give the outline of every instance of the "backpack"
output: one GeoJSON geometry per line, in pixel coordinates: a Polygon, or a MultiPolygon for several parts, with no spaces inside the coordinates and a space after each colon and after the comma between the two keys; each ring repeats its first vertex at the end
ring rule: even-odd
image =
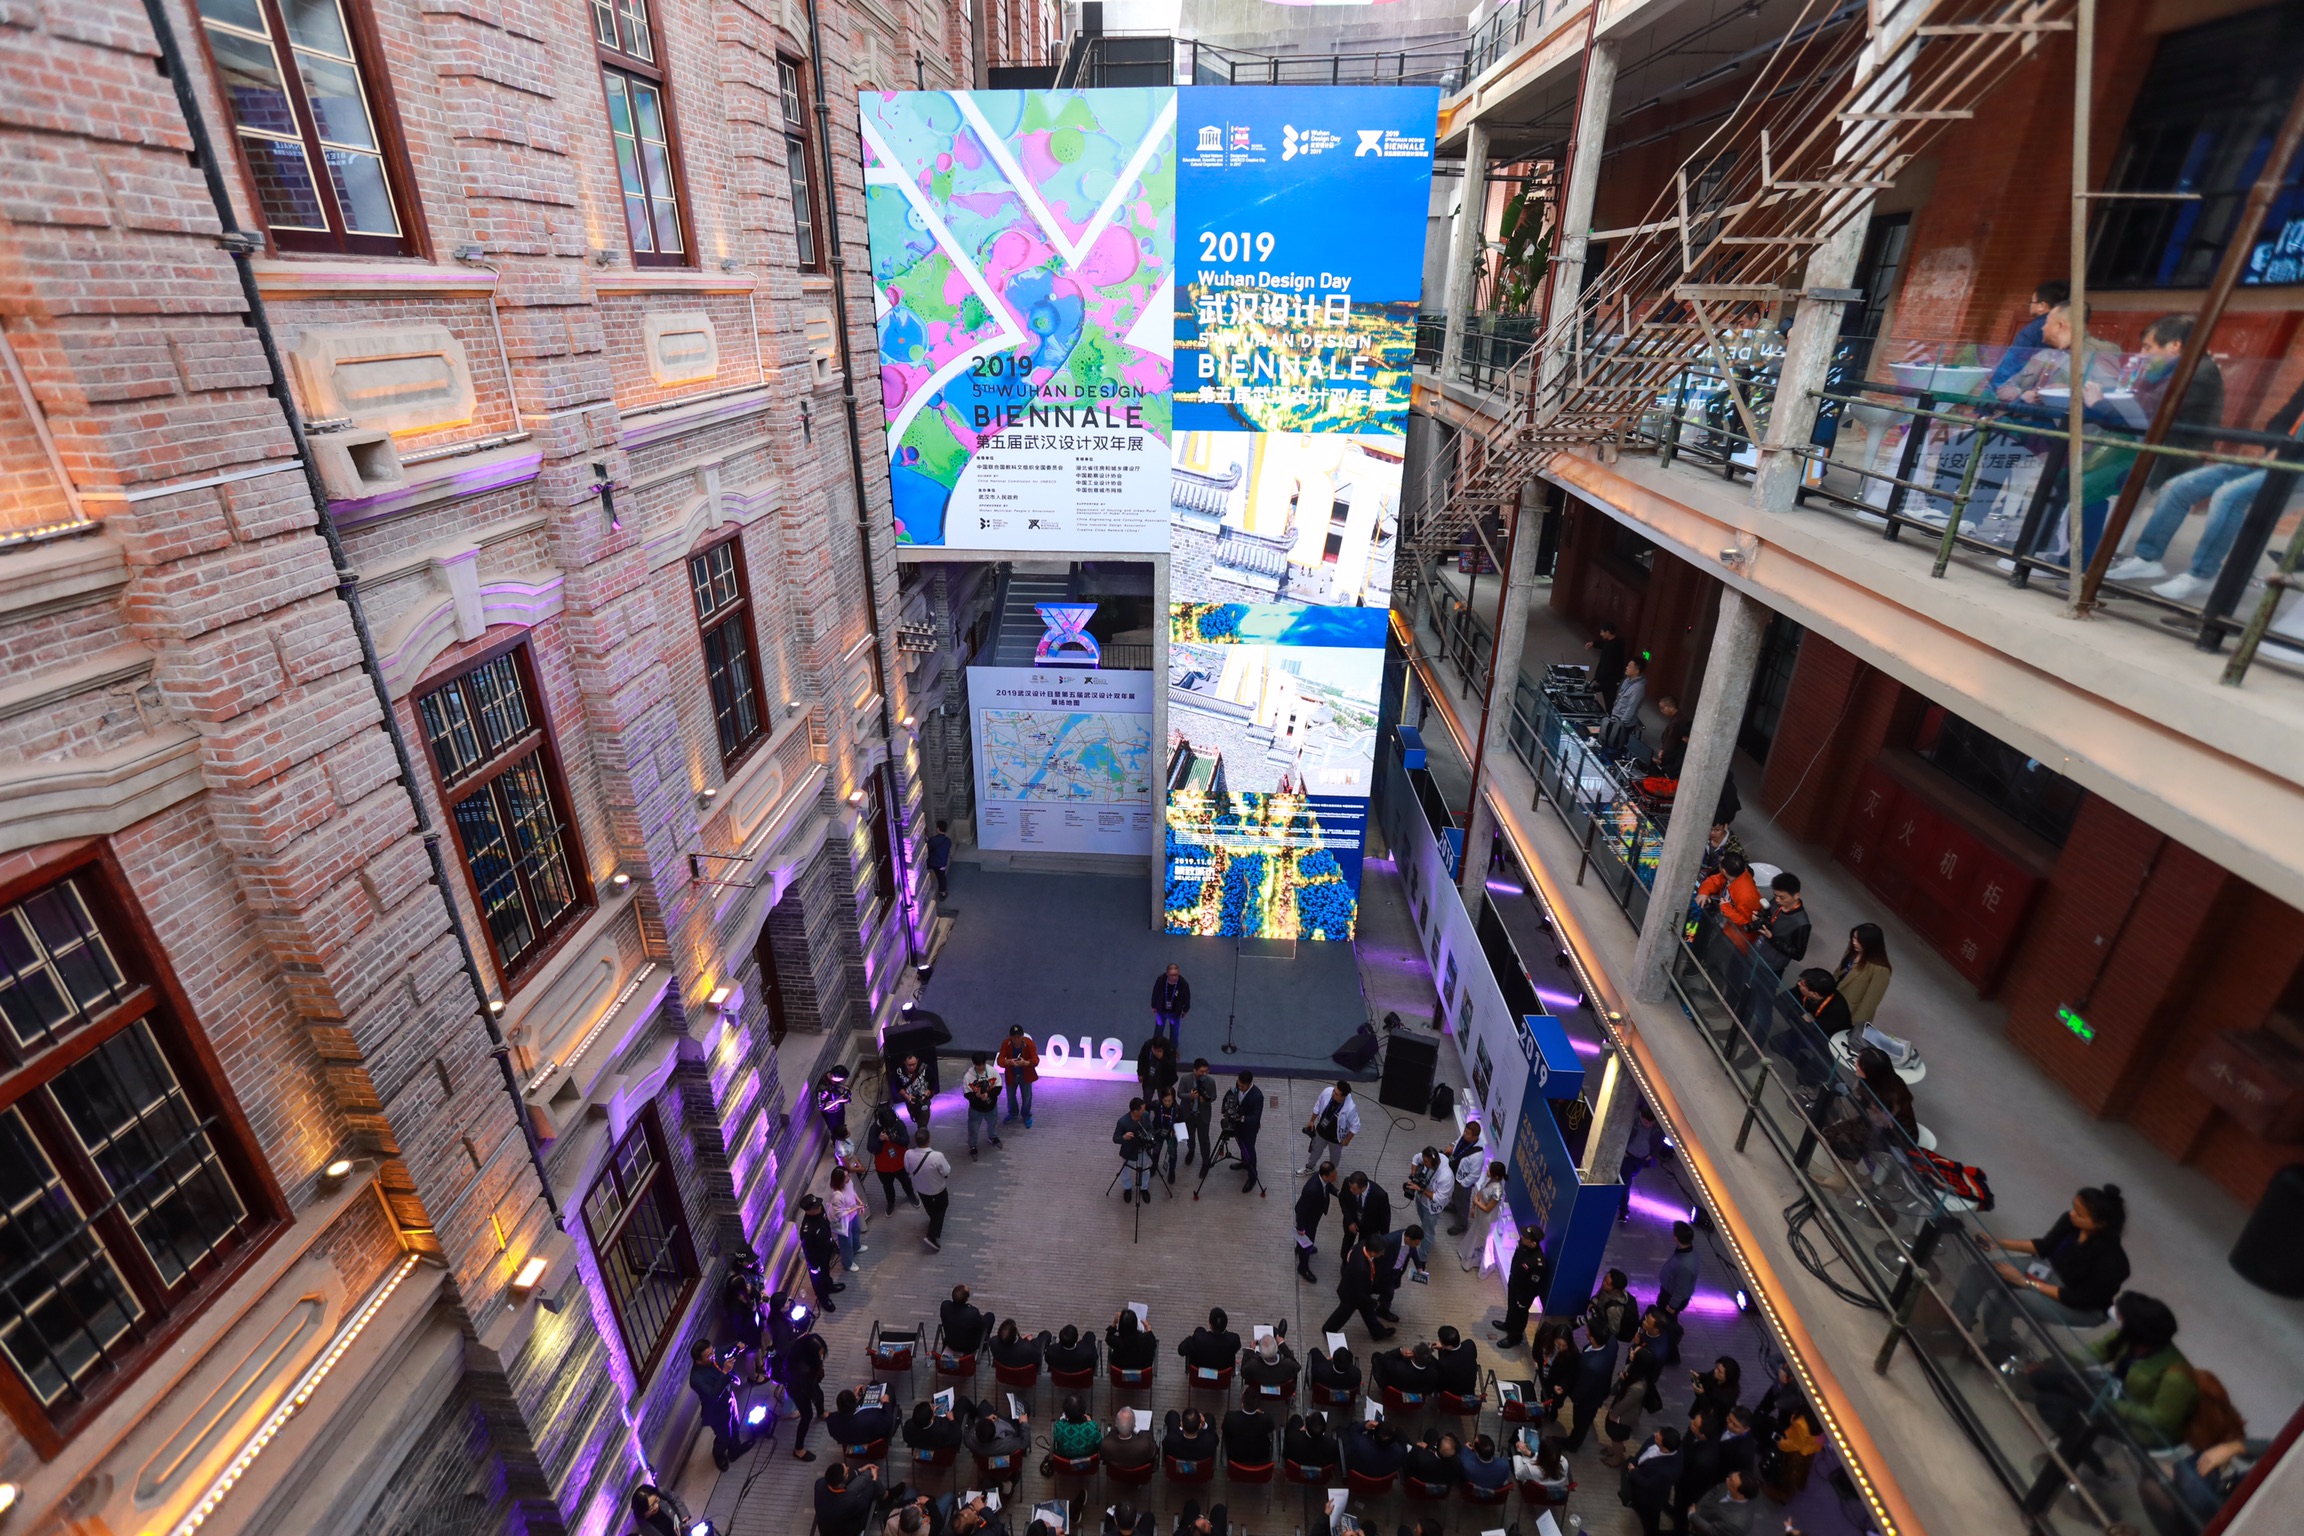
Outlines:
{"type": "Polygon", "coordinates": [[[1429,1117],[1435,1120],[1446,1120],[1453,1117],[1455,1105],[1455,1091],[1451,1085],[1443,1083],[1434,1087],[1429,1104],[1429,1117]]]}
{"type": "Polygon", "coordinates": [[[1915,1146],[1906,1150],[1905,1154],[1917,1173],[1951,1197],[1972,1201],[1980,1213],[1994,1210],[1995,1202],[1985,1171],[1979,1167],[1961,1164],[1938,1154],[1915,1146]]]}

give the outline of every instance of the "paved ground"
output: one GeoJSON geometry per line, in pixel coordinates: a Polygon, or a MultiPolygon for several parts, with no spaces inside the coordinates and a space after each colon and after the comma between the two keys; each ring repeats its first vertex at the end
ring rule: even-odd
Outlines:
{"type": "MultiPolygon", "coordinates": [[[[1190,1177],[1143,1212],[1106,1191],[1116,1163],[1108,1135],[1125,1099],[1123,1088],[1080,1082],[1043,1083],[1032,1130],[1007,1127],[1004,1147],[968,1160],[956,1093],[937,1101],[938,1143],[957,1160],[953,1205],[941,1254],[925,1249],[923,1216],[910,1205],[887,1217],[877,1199],[862,1265],[822,1327],[832,1349],[827,1395],[865,1380],[865,1340],[876,1317],[892,1324],[929,1323],[954,1283],[969,1283],[977,1303],[1034,1330],[1071,1323],[1102,1329],[1128,1301],[1146,1301],[1163,1350],[1155,1410],[1182,1406],[1182,1375],[1172,1347],[1215,1305],[1225,1306],[1237,1331],[1283,1320],[1299,1354],[1318,1342],[1318,1325],[1332,1305],[1339,1230],[1332,1215],[1322,1233],[1318,1288],[1296,1282],[1289,1259],[1292,1182],[1282,1174],[1304,1143],[1286,1132],[1307,1114],[1316,1084],[1275,1079],[1260,1151],[1271,1185],[1268,1199],[1240,1193],[1240,1175],[1221,1170],[1195,1204],[1190,1177]]],[[[704,1454],[683,1483],[727,1536],[801,1536],[811,1520],[811,1490],[831,1455],[820,1428],[811,1437],[820,1460],[804,1465],[790,1459],[788,1431],[715,1482],[704,1454]]],[[[1405,1288],[1399,1300],[1404,1338],[1429,1335],[1445,1322],[1470,1331],[1501,1312],[1501,1278],[1466,1275],[1446,1254],[1435,1261],[1431,1286],[1405,1288]]],[[[1379,1108],[1364,1102],[1364,1133],[1345,1153],[1345,1167],[1368,1169],[1396,1194],[1411,1155],[1446,1133],[1436,1122],[1379,1108]]],[[[1743,1359],[1748,1381],[1761,1376],[1760,1336],[1723,1294],[1724,1268],[1715,1254],[1691,1321],[1686,1353],[1691,1366],[1728,1350],[1743,1359]]],[[[1664,1170],[1640,1180],[1634,1217],[1610,1252],[1645,1294],[1668,1243],[1664,1224],[1687,1203],[1664,1170]]],[[[1578,1458],[1581,1487],[1570,1507],[1594,1533],[1631,1533],[1638,1527],[1614,1496],[1615,1479],[1588,1449],[1578,1458]]],[[[1234,1517],[1256,1533],[1289,1531],[1299,1515],[1283,1489],[1267,1512],[1261,1490],[1243,1490],[1234,1517]]],[[[1821,1471],[1798,1514],[1810,1536],[1861,1529],[1843,1522],[1823,1489],[1821,1471]]],[[[1684,1371],[1665,1383],[1671,1422],[1683,1422],[1688,1393],[1684,1371]]],[[[1044,1445],[1049,1391],[1044,1384],[1033,1412],[1034,1439],[1044,1445]]],[[[1035,1451],[1023,1491],[1028,1501],[1047,1493],[1035,1451]]],[[[1181,1502],[1155,1486],[1150,1501],[1166,1521],[1181,1502]]],[[[1092,1409],[1108,1422],[1112,1407],[1108,1386],[1098,1385],[1092,1409]]],[[[1525,1375],[1525,1352],[1494,1363],[1509,1376],[1525,1375]]],[[[1356,1354],[1370,1343],[1355,1323],[1348,1332],[1356,1354]]],[[[1459,1510],[1457,1527],[1479,1529],[1459,1510]]]]}

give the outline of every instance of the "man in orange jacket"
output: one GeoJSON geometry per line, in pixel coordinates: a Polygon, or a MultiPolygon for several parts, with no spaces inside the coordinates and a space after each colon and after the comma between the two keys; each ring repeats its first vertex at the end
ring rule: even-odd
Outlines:
{"type": "Polygon", "coordinates": [[[1747,928],[1759,915],[1761,904],[1760,894],[1747,862],[1739,852],[1727,852],[1721,856],[1719,868],[1699,885],[1697,895],[1699,903],[1717,903],[1725,923],[1739,931],[1747,928]]]}
{"type": "Polygon", "coordinates": [[[1012,1025],[997,1054],[996,1063],[1005,1075],[1007,1110],[1002,1123],[1011,1123],[1020,1118],[1027,1129],[1032,1127],[1032,1085],[1036,1080],[1039,1055],[1034,1041],[1019,1024],[1012,1025]]]}

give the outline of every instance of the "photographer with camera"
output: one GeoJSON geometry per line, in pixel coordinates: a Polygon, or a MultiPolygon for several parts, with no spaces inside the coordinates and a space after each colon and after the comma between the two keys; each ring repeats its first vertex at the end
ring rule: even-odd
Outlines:
{"type": "Polygon", "coordinates": [[[1180,1081],[1177,1091],[1181,1121],[1190,1128],[1190,1143],[1184,1158],[1187,1167],[1197,1163],[1205,1170],[1211,1156],[1211,1123],[1218,1099],[1218,1085],[1205,1058],[1196,1058],[1192,1064],[1191,1076],[1180,1081]]]}
{"type": "Polygon", "coordinates": [[[730,1369],[741,1350],[734,1347],[725,1352],[716,1350],[708,1339],[698,1339],[691,1348],[692,1367],[688,1382],[699,1401],[703,1421],[713,1435],[713,1458],[716,1468],[724,1473],[746,1443],[739,1430],[736,1400],[736,1381],[730,1369]]]}
{"type": "Polygon", "coordinates": [[[1302,1129],[1309,1141],[1304,1167],[1292,1170],[1297,1173],[1309,1172],[1324,1160],[1342,1166],[1342,1149],[1350,1144],[1360,1129],[1360,1116],[1348,1080],[1340,1079],[1319,1098],[1302,1129]]]}
{"type": "Polygon", "coordinates": [[[1452,1172],[1436,1147],[1426,1146],[1413,1164],[1403,1188],[1404,1198],[1414,1206],[1426,1231],[1435,1234],[1441,1230],[1441,1218],[1454,1194],[1455,1182],[1452,1172]]]}
{"type": "Polygon", "coordinates": [[[1145,1100],[1141,1097],[1132,1097],[1127,1112],[1116,1122],[1111,1141],[1118,1148],[1123,1167],[1122,1171],[1124,1204],[1140,1199],[1149,1201],[1149,1185],[1157,1142],[1156,1133],[1149,1117],[1145,1100]]]}

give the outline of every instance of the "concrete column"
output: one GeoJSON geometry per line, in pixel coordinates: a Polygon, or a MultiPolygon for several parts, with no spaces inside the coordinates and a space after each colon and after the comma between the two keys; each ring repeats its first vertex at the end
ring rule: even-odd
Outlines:
{"type": "MultiPolygon", "coordinates": [[[[1548,328],[1556,327],[1561,318],[1573,313],[1580,299],[1598,179],[1618,69],[1619,53],[1615,40],[1595,39],[1587,55],[1574,132],[1574,150],[1562,194],[1560,220],[1553,246],[1550,305],[1546,320],[1548,328]]],[[[1550,382],[1567,366],[1566,350],[1555,350],[1544,359],[1545,381],[1550,382]]]]}
{"type": "MultiPolygon", "coordinates": [[[[1820,408],[1811,391],[1823,389],[1840,334],[1846,304],[1837,300],[1804,297],[1798,302],[1787,342],[1770,419],[1764,433],[1751,496],[1754,507],[1775,512],[1791,511],[1808,462],[1797,450],[1807,445],[1820,408]]],[[[1811,254],[1803,276],[1805,292],[1846,291],[1854,279],[1869,223],[1869,197],[1862,208],[1811,254]]]]}
{"type": "Polygon", "coordinates": [[[1583,1163],[1578,1172],[1581,1183],[1616,1183],[1640,1096],[1631,1074],[1622,1067],[1621,1052],[1611,1052],[1606,1058],[1593,1110],[1594,1122],[1587,1136],[1583,1163]]]}
{"type": "Polygon", "coordinates": [[[1683,918],[1709,828],[1710,817],[1728,772],[1745,703],[1749,697],[1768,609],[1730,587],[1724,590],[1702,694],[1695,708],[1688,748],[1633,965],[1632,990],[1636,1000],[1653,1003],[1667,1002],[1671,995],[1663,970],[1683,918]]]}
{"type": "Polygon", "coordinates": [[[1167,680],[1172,626],[1170,615],[1171,589],[1171,556],[1163,553],[1152,556],[1155,640],[1152,674],[1152,777],[1153,830],[1150,850],[1149,895],[1151,929],[1157,934],[1165,929],[1165,857],[1166,771],[1168,763],[1167,680]]]}
{"type": "Polygon", "coordinates": [[[1480,770],[1472,784],[1470,813],[1460,887],[1476,893],[1485,877],[1488,848],[1494,833],[1494,818],[1483,791],[1493,765],[1511,750],[1508,737],[1514,689],[1524,648],[1529,602],[1541,540],[1538,522],[1542,515],[1542,483],[1531,479],[1522,489],[1510,541],[1511,551],[1499,608],[1496,650],[1480,753],[1480,770]]]}
{"type": "Polygon", "coordinates": [[[1463,191],[1452,230],[1445,294],[1446,317],[1440,378],[1453,379],[1462,354],[1465,329],[1475,294],[1473,261],[1483,239],[1486,196],[1486,165],[1491,135],[1477,119],[1467,126],[1463,191]]]}

